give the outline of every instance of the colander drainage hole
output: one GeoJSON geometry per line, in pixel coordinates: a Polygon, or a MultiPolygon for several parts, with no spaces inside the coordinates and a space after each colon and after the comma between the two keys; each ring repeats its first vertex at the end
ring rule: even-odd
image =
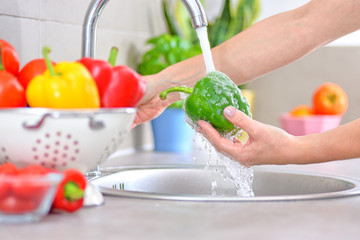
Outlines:
{"type": "Polygon", "coordinates": [[[6,148],[5,147],[1,147],[0,156],[0,160],[9,160],[10,159],[6,152],[6,148]]]}
{"type": "Polygon", "coordinates": [[[72,162],[77,160],[76,155],[80,154],[79,145],[79,141],[73,138],[72,134],[64,134],[60,131],[56,132],[52,133],[49,132],[44,134],[42,137],[35,140],[36,146],[33,147],[32,150],[34,154],[33,159],[37,161],[42,160],[40,164],[44,166],[49,166],[53,168],[58,167],[56,166],[61,166],[65,167],[70,160],[72,162]]]}

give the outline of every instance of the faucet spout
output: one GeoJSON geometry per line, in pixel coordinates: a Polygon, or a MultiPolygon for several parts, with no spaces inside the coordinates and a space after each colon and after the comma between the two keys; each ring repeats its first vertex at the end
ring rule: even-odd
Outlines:
{"type": "Polygon", "coordinates": [[[191,21],[194,28],[195,29],[202,27],[204,27],[208,25],[206,17],[205,12],[199,0],[181,0],[185,6],[190,15],[191,21]]]}
{"type": "Polygon", "coordinates": [[[100,16],[102,11],[106,5],[109,1],[110,0],[92,0],[89,5],[84,21],[83,25],[82,48],[82,55],[83,57],[87,57],[94,58],[95,53],[96,31],[98,20],[100,16]]]}
{"type": "MultiPolygon", "coordinates": [[[[94,58],[95,54],[96,31],[98,20],[101,15],[102,11],[106,5],[110,0],[92,0],[89,5],[84,21],[83,25],[82,42],[82,56],[87,57],[94,58]]],[[[196,28],[207,26],[207,22],[204,10],[199,0],[181,0],[185,6],[190,15],[192,24],[195,30],[196,28]]]]}

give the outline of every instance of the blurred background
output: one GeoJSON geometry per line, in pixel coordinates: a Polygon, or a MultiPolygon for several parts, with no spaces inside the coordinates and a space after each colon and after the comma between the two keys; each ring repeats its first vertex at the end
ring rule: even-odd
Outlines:
{"type": "MultiPolygon", "coordinates": [[[[287,112],[297,105],[302,104],[311,104],[311,99],[313,92],[317,86],[324,82],[334,82],[342,86],[349,96],[349,108],[342,120],[343,124],[359,117],[360,101],[360,35],[359,31],[324,46],[299,60],[258,79],[246,86],[255,93],[253,115],[256,120],[273,125],[279,126],[278,118],[281,113],[287,112]]],[[[45,44],[52,48],[51,58],[55,61],[73,61],[81,58],[82,25],[86,11],[91,0],[59,0],[55,1],[47,0],[0,0],[0,37],[13,45],[19,53],[21,66],[25,65],[30,60],[41,57],[41,49],[45,44]]],[[[117,64],[125,64],[137,70],[143,55],[151,47],[145,42],[149,39],[169,32],[167,23],[164,17],[163,4],[162,0],[111,0],[105,8],[99,21],[97,35],[96,58],[107,59],[111,46],[116,46],[120,49],[117,64]]],[[[154,146],[153,134],[151,124],[147,123],[134,129],[123,143],[120,149],[122,153],[132,152],[138,150],[152,150],[154,146]]],[[[305,4],[307,0],[259,0],[259,11],[254,22],[283,11],[289,10],[305,4]]],[[[224,4],[224,0],[204,0],[206,12],[210,23],[214,22],[222,12],[224,4]]],[[[169,9],[173,9],[177,0],[168,1],[169,9]]],[[[231,0],[231,8],[236,8],[237,0],[231,0]]]]}

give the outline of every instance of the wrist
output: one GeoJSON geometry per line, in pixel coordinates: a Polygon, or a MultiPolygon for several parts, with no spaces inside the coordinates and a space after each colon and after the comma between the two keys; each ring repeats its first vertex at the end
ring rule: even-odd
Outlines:
{"type": "Polygon", "coordinates": [[[317,136],[316,133],[315,135],[311,135],[299,136],[293,137],[293,145],[290,149],[294,150],[293,151],[291,162],[291,163],[298,164],[306,164],[323,162],[324,161],[321,150],[320,150],[316,140],[317,136]]]}
{"type": "Polygon", "coordinates": [[[157,73],[159,74],[149,75],[144,77],[146,82],[147,82],[147,86],[146,93],[142,101],[143,102],[147,102],[150,100],[159,102],[159,105],[166,107],[177,101],[181,100],[180,95],[181,94],[175,93],[169,94],[169,97],[165,100],[161,100],[160,97],[160,93],[164,91],[172,86],[171,82],[166,80],[161,74],[162,73],[157,73]]]}

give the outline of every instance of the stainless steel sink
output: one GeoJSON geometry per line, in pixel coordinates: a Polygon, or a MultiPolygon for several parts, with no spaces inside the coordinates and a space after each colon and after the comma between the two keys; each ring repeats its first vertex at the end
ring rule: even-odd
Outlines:
{"type": "Polygon", "coordinates": [[[233,182],[224,179],[224,177],[214,172],[214,167],[205,168],[204,166],[196,165],[192,165],[178,166],[171,165],[167,166],[137,166],[118,169],[114,173],[102,171],[104,175],[91,180],[93,184],[99,187],[101,192],[105,195],[151,199],[176,200],[199,201],[280,201],[297,200],[326,199],[352,196],[360,194],[360,181],[343,177],[324,175],[290,171],[281,171],[273,169],[259,168],[261,169],[254,168],[254,178],[253,185],[254,197],[238,197],[233,182]],[[214,182],[216,182],[216,196],[213,191],[214,182]]]}

